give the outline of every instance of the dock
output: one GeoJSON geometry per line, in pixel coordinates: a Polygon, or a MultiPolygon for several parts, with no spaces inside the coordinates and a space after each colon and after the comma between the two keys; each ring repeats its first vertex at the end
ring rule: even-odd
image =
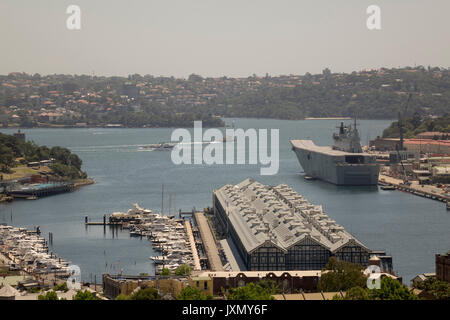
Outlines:
{"type": "Polygon", "coordinates": [[[109,221],[106,219],[106,215],[103,216],[103,221],[97,222],[90,222],[88,216],[85,217],[85,225],[88,226],[123,226],[124,224],[124,222],[117,221],[115,222],[109,221]]]}
{"type": "Polygon", "coordinates": [[[14,198],[27,198],[34,197],[38,198],[43,197],[54,195],[62,193],[70,192],[74,190],[74,183],[42,183],[40,184],[36,184],[24,186],[17,189],[14,189],[8,192],[8,195],[14,198]]]}
{"type": "Polygon", "coordinates": [[[101,222],[85,222],[85,225],[88,226],[120,226],[124,225],[122,223],[114,222],[105,222],[107,223],[101,222]]]}
{"type": "Polygon", "coordinates": [[[224,271],[221,260],[219,256],[219,252],[215,241],[214,236],[206,218],[203,212],[194,212],[194,218],[198,227],[200,234],[206,253],[210,266],[211,271],[224,271]]]}
{"type": "Polygon", "coordinates": [[[428,198],[434,200],[444,202],[446,203],[450,201],[450,196],[447,196],[443,190],[433,186],[427,185],[421,185],[414,181],[411,185],[405,185],[401,179],[398,179],[384,175],[380,174],[379,177],[379,184],[382,185],[387,185],[385,184],[391,185],[398,190],[414,194],[420,196],[428,198]]]}
{"type": "Polygon", "coordinates": [[[194,264],[194,270],[198,271],[202,269],[201,268],[199,256],[197,251],[195,242],[192,230],[191,224],[189,221],[185,221],[185,226],[186,230],[189,240],[193,256],[194,264]]]}

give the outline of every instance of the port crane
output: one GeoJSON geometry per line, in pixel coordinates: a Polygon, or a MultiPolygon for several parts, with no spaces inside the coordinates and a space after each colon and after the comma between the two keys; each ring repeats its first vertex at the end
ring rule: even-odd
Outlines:
{"type": "Polygon", "coordinates": [[[407,176],[405,167],[404,167],[400,151],[404,151],[404,146],[403,127],[404,129],[403,117],[406,114],[410,101],[412,97],[412,94],[410,93],[403,109],[403,110],[400,109],[398,113],[398,125],[400,137],[400,141],[396,148],[399,161],[402,167],[403,173],[403,184],[408,185],[412,184],[409,181],[407,176]]]}

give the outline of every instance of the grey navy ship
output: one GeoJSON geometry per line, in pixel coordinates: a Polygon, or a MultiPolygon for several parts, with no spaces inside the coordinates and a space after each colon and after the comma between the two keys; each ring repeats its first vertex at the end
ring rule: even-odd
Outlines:
{"type": "Polygon", "coordinates": [[[296,154],[307,178],[318,179],[338,185],[377,185],[380,167],[376,162],[376,156],[363,152],[355,120],[354,126],[341,124],[339,128],[339,133],[334,133],[333,138],[334,142],[333,146],[317,146],[312,140],[291,140],[292,148],[296,154]]]}

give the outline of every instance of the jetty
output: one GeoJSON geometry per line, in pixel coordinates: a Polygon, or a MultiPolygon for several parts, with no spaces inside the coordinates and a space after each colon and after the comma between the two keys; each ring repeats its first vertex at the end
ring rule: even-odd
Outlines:
{"type": "Polygon", "coordinates": [[[444,202],[446,203],[450,201],[450,196],[447,195],[444,190],[438,188],[430,185],[421,185],[415,181],[408,185],[404,183],[401,179],[397,179],[392,177],[380,174],[379,179],[379,185],[385,186],[388,185],[398,190],[410,193],[419,196],[428,198],[434,200],[444,202]]]}
{"type": "Polygon", "coordinates": [[[44,183],[32,184],[18,187],[9,191],[8,195],[14,198],[39,198],[67,192],[70,192],[74,190],[74,184],[67,182],[56,182],[54,183],[44,183]]]}
{"type": "Polygon", "coordinates": [[[219,254],[218,246],[212,233],[206,217],[203,212],[196,212],[194,215],[195,220],[199,230],[210,266],[210,270],[215,271],[224,271],[222,263],[219,254]]]}

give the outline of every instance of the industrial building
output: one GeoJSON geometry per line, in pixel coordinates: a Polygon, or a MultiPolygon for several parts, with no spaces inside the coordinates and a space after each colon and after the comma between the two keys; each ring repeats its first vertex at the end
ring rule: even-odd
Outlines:
{"type": "Polygon", "coordinates": [[[369,260],[371,251],[323,212],[322,206],[312,204],[287,185],[283,184],[275,187],[266,186],[251,179],[247,179],[236,186],[226,185],[214,191],[213,196],[214,217],[217,225],[227,236],[231,237],[244,264],[249,271],[268,270],[320,270],[324,268],[330,257],[334,256],[341,260],[359,264],[366,266],[369,260]]]}

